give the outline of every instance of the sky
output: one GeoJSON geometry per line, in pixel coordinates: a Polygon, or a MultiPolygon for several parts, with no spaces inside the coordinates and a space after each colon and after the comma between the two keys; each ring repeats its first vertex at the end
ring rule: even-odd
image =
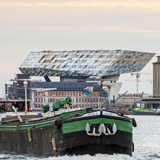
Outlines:
{"type": "MultiPolygon", "coordinates": [[[[152,93],[152,82],[145,82],[145,80],[152,80],[152,75],[151,75],[153,68],[152,63],[157,61],[156,56],[160,55],[160,0],[53,0],[0,0],[0,97],[4,96],[4,83],[11,83],[9,79],[14,78],[15,74],[20,73],[18,68],[20,65],[31,51],[37,51],[50,50],[54,51],[59,50],[61,51],[66,50],[83,50],[87,49],[92,50],[98,49],[115,50],[115,49],[130,50],[156,53],[156,55],[141,72],[144,73],[150,73],[150,75],[140,75],[139,92],[152,93]]],[[[129,73],[121,75],[119,81],[123,83],[121,90],[122,93],[127,90],[131,93],[136,92],[136,84],[134,81],[136,78],[129,73]],[[128,80],[134,80],[131,82],[125,82],[128,80]]]]}

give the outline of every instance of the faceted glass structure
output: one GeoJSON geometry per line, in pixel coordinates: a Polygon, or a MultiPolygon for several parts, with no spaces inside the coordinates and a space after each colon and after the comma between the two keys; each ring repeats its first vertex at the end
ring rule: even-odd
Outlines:
{"type": "Polygon", "coordinates": [[[155,54],[155,53],[140,52],[136,51],[122,50],[76,50],[72,51],[47,51],[35,52],[31,52],[20,66],[19,68],[22,73],[28,74],[32,76],[70,76],[76,77],[84,76],[82,77],[95,76],[104,76],[115,75],[124,73],[137,72],[141,71],[143,68],[151,59],[155,54]]]}

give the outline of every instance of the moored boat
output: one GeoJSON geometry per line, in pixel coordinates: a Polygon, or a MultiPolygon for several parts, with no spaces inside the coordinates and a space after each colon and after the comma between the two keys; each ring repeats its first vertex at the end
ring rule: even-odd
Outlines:
{"type": "Polygon", "coordinates": [[[144,108],[146,109],[142,108],[136,108],[133,112],[134,115],[160,115],[160,109],[159,108],[157,109],[148,109],[144,108]]]}

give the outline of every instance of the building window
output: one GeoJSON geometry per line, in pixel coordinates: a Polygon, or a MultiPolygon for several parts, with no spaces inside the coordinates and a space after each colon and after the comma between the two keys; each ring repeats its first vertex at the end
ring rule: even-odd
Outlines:
{"type": "Polygon", "coordinates": [[[79,102],[81,102],[81,98],[79,98],[79,102]]]}
{"type": "Polygon", "coordinates": [[[96,98],[96,102],[98,102],[98,98],[96,98]]]}

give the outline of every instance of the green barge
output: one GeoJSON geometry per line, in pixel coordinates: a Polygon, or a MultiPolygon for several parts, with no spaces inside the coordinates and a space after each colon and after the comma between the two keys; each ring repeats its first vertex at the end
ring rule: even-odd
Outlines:
{"type": "Polygon", "coordinates": [[[134,147],[132,133],[133,126],[136,127],[136,123],[134,119],[116,113],[110,112],[104,109],[93,109],[78,109],[74,110],[68,109],[62,109],[62,110],[44,113],[44,115],[40,117],[32,118],[27,118],[21,122],[17,119],[13,121],[8,120],[10,117],[3,118],[0,125],[0,153],[19,154],[31,156],[42,157],[68,155],[79,155],[88,154],[93,155],[97,153],[108,154],[119,153],[131,155],[134,150],[134,147]]]}

